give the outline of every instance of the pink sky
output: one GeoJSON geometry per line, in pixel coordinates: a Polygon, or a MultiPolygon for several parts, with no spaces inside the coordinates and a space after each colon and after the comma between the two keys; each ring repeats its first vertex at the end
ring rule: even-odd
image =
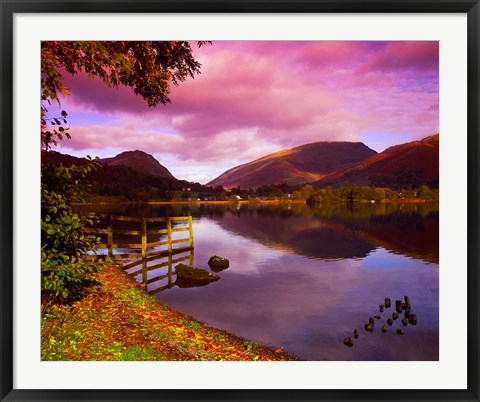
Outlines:
{"type": "Polygon", "coordinates": [[[360,141],[379,152],[389,146],[422,138],[438,132],[438,42],[321,42],[317,41],[285,42],[242,41],[230,42],[219,41],[199,49],[194,45],[194,55],[202,65],[202,74],[173,88],[171,95],[172,103],[151,108],[129,88],[109,89],[99,79],[88,80],[84,75],[64,76],[71,95],[62,99],[62,108],[69,113],[68,124],[73,139],[63,141],[55,150],[77,156],[110,157],[126,150],[142,150],[153,155],[178,178],[206,183],[230,168],[282,149],[318,141],[360,141]]]}

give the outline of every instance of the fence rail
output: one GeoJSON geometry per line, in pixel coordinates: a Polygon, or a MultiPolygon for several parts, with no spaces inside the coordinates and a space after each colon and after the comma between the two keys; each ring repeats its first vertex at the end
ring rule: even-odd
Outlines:
{"type": "MultiPolygon", "coordinates": [[[[107,228],[87,228],[83,230],[83,234],[103,235],[107,235],[107,242],[98,244],[96,248],[107,248],[109,257],[113,259],[133,258],[138,257],[145,259],[151,256],[156,256],[180,251],[193,249],[194,245],[192,216],[170,217],[162,217],[152,218],[98,214],[99,218],[106,220],[107,228]],[[114,228],[114,221],[134,222],[139,224],[140,229],[128,229],[114,228]],[[135,242],[123,243],[118,241],[114,242],[114,235],[139,236],[140,242],[135,242]],[[166,229],[148,229],[148,223],[166,222],[166,229]],[[166,240],[148,242],[148,235],[159,235],[167,234],[166,240]],[[113,249],[137,249],[141,252],[127,253],[120,254],[118,253],[114,254],[113,249]],[[172,233],[183,232],[188,232],[188,237],[179,239],[173,239],[172,233]],[[173,227],[174,222],[184,222],[188,221],[188,226],[180,227],[173,227]],[[149,252],[147,249],[164,245],[168,248],[164,250],[157,250],[149,252]],[[189,243],[189,245],[178,248],[173,248],[174,244],[189,243]]],[[[84,257],[94,259],[103,257],[101,255],[88,255],[84,257]]]]}

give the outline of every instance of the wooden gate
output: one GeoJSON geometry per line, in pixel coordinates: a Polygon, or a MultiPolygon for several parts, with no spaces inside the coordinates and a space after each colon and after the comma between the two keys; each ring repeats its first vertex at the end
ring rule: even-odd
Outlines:
{"type": "MultiPolygon", "coordinates": [[[[192,216],[170,217],[161,217],[149,218],[98,214],[97,217],[106,221],[106,228],[87,228],[83,230],[83,233],[103,236],[107,241],[97,245],[97,249],[105,247],[108,251],[108,256],[113,259],[140,258],[145,259],[148,257],[177,252],[193,249],[194,245],[192,216]],[[130,229],[118,228],[116,222],[131,222],[139,228],[130,229]],[[167,235],[165,240],[152,241],[148,241],[149,235],[161,235],[163,234],[167,235]],[[139,242],[124,242],[118,241],[118,236],[138,238],[139,242]],[[188,232],[188,238],[173,239],[175,232],[188,232]],[[155,223],[165,223],[166,227],[149,229],[148,225],[155,223]],[[128,249],[137,250],[136,252],[120,253],[114,253],[114,249],[128,249]],[[174,247],[176,244],[180,245],[189,243],[180,247],[174,247]],[[168,246],[164,249],[157,249],[161,246],[168,246]],[[156,250],[149,251],[149,249],[156,247],[156,250]],[[181,226],[182,223],[187,223],[187,226],[181,226]]],[[[105,255],[87,255],[86,258],[101,258],[105,255]]]]}

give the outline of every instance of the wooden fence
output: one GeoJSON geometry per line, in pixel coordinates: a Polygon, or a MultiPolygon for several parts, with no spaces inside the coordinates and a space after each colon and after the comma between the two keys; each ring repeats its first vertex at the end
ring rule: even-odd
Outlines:
{"type": "MultiPolygon", "coordinates": [[[[107,228],[87,228],[82,231],[86,234],[101,235],[106,236],[107,241],[97,245],[97,248],[106,248],[108,251],[108,256],[113,259],[138,258],[139,256],[143,260],[152,256],[171,254],[173,252],[178,252],[193,249],[194,246],[192,216],[172,217],[161,217],[149,218],[98,214],[98,218],[106,220],[107,228]],[[123,236],[139,236],[140,243],[129,243],[115,242],[114,237],[123,236]],[[115,228],[114,221],[129,222],[139,224],[140,228],[134,229],[129,229],[115,228]],[[148,242],[148,235],[161,235],[166,234],[167,240],[148,242]],[[166,222],[166,228],[157,229],[159,228],[149,229],[148,223],[158,223],[160,222],[166,222]],[[188,231],[188,238],[173,239],[173,233],[188,231]],[[136,249],[141,252],[127,253],[113,253],[113,249],[136,249]],[[159,246],[168,246],[165,250],[148,251],[148,249],[159,246]],[[189,226],[175,227],[175,223],[187,221],[189,226]],[[175,244],[190,243],[187,246],[173,248],[175,244]]],[[[87,258],[101,258],[103,255],[88,255],[87,258]]]]}

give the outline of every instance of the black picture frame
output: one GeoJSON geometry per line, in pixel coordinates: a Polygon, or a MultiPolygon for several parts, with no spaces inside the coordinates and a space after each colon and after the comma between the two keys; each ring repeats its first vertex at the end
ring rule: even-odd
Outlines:
{"type": "Polygon", "coordinates": [[[480,5],[478,0],[371,0],[367,1],[345,0],[256,0],[209,0],[205,1],[159,0],[101,0],[62,1],[52,0],[28,1],[0,0],[1,8],[1,146],[0,240],[1,274],[0,363],[1,367],[0,394],[1,401],[65,401],[69,400],[84,401],[185,401],[189,400],[262,401],[286,400],[299,401],[325,400],[340,401],[356,400],[455,401],[478,401],[479,329],[479,212],[479,157],[480,153],[479,130],[479,35],[480,5]],[[467,14],[468,34],[468,161],[468,295],[468,376],[466,389],[432,390],[405,389],[406,381],[399,381],[399,389],[379,390],[169,390],[26,390],[13,388],[13,308],[13,276],[14,272],[13,235],[14,231],[13,216],[15,205],[13,197],[14,172],[13,167],[13,83],[13,16],[17,13],[80,13],[203,13],[421,13],[463,13],[467,14]]]}

